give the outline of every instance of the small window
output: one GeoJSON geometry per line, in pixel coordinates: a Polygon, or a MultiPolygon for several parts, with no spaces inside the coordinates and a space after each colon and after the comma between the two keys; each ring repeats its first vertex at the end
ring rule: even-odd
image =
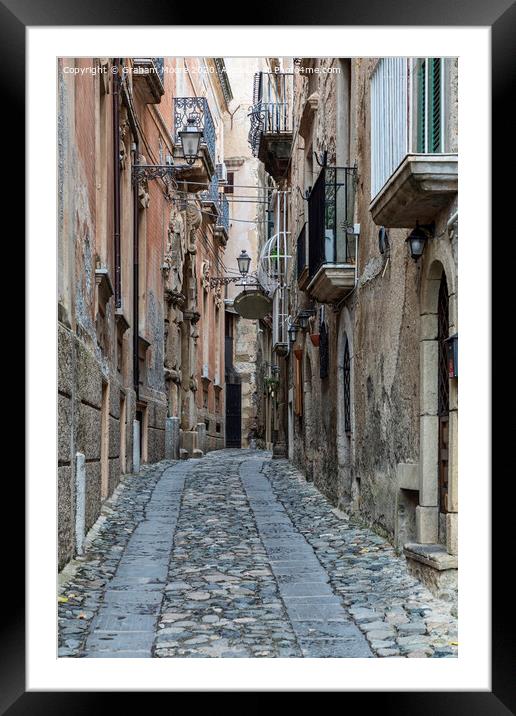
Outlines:
{"type": "Polygon", "coordinates": [[[234,176],[235,176],[234,172],[228,172],[227,175],[227,184],[224,188],[224,192],[228,194],[233,194],[234,192],[234,176]]]}

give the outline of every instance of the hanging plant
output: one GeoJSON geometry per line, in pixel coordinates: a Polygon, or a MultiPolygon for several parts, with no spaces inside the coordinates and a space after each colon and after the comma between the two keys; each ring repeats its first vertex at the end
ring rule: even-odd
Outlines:
{"type": "Polygon", "coordinates": [[[265,377],[264,380],[264,384],[269,393],[272,393],[279,385],[279,381],[277,378],[271,377],[265,377]]]}

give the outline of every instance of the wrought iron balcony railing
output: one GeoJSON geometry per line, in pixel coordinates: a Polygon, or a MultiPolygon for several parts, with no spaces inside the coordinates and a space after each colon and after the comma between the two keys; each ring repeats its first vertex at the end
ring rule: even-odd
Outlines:
{"type": "Polygon", "coordinates": [[[287,135],[292,133],[292,103],[293,75],[289,73],[268,73],[262,72],[255,75],[255,80],[253,106],[249,116],[251,125],[248,138],[254,155],[258,157],[261,136],[265,134],[280,134],[287,135]]]}
{"type": "Polygon", "coordinates": [[[356,237],[353,231],[353,226],[356,180],[356,169],[351,167],[323,167],[310,194],[308,205],[309,218],[308,225],[308,265],[309,277],[312,278],[323,264],[356,265],[356,237]]]}
{"type": "Polygon", "coordinates": [[[229,202],[227,198],[223,192],[219,192],[218,201],[218,209],[219,217],[217,221],[217,225],[222,227],[226,232],[229,232],[229,202]]]}
{"type": "Polygon", "coordinates": [[[212,178],[208,189],[204,191],[200,194],[201,201],[211,203],[216,210],[219,211],[219,180],[217,175],[215,174],[212,178]]]}
{"type": "Polygon", "coordinates": [[[203,134],[202,142],[207,150],[211,160],[211,164],[215,167],[216,159],[216,140],[215,127],[207,100],[203,97],[180,97],[174,99],[174,127],[175,141],[179,144],[179,131],[186,128],[189,117],[193,117],[195,121],[195,126],[203,130],[203,134]]]}
{"type": "Polygon", "coordinates": [[[163,85],[164,83],[164,58],[162,57],[154,57],[156,58],[152,58],[157,73],[163,85]]]}

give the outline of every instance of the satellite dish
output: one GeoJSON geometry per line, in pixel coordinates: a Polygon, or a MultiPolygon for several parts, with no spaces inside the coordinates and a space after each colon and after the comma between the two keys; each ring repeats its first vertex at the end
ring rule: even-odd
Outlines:
{"type": "Polygon", "coordinates": [[[272,311],[272,300],[262,292],[254,289],[249,290],[245,290],[236,296],[233,303],[234,310],[242,317],[248,319],[259,319],[264,317],[272,311]]]}

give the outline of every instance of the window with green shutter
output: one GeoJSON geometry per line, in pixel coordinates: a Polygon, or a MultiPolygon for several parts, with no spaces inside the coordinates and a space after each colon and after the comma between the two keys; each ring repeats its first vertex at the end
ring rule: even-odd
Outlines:
{"type": "Polygon", "coordinates": [[[438,153],[443,151],[442,133],[443,125],[442,90],[443,74],[442,70],[443,64],[442,58],[427,58],[420,61],[417,76],[417,113],[418,117],[417,126],[417,151],[423,153],[438,153]]]}

